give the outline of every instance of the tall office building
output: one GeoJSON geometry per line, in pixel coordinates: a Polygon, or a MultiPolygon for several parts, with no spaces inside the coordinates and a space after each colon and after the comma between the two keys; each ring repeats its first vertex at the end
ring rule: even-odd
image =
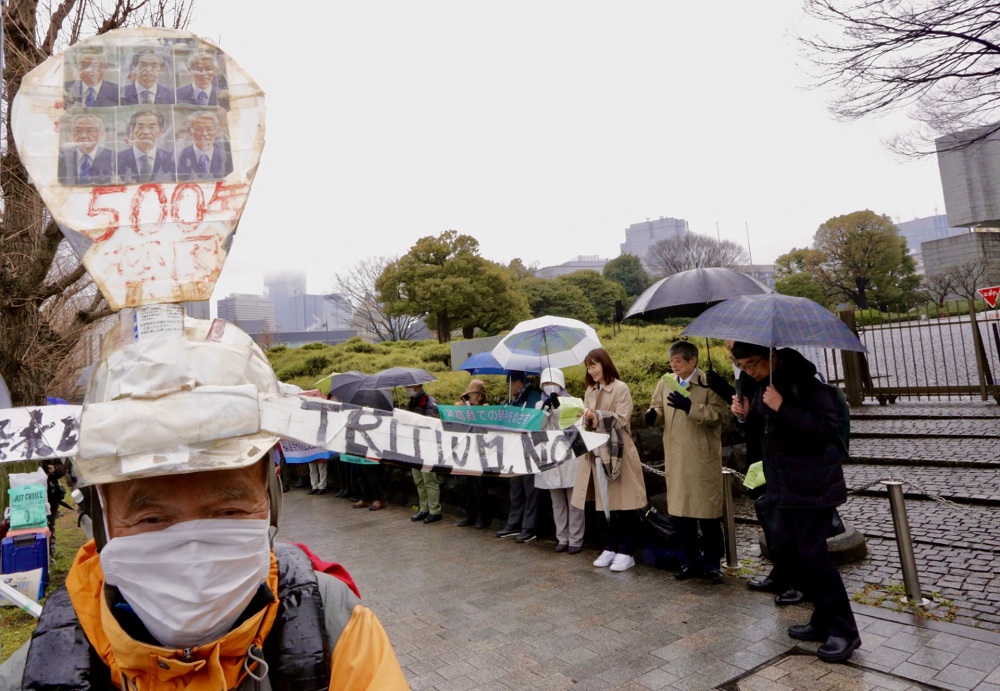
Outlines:
{"type": "Polygon", "coordinates": [[[301,316],[297,322],[296,313],[302,311],[290,301],[295,295],[303,295],[307,294],[305,270],[289,269],[282,269],[266,273],[264,277],[265,297],[271,300],[274,305],[275,318],[280,331],[289,331],[306,330],[302,328],[296,328],[296,324],[301,325],[301,316]]]}
{"type": "Polygon", "coordinates": [[[969,232],[969,228],[962,228],[948,227],[947,215],[941,214],[933,216],[897,223],[900,235],[906,239],[908,251],[912,254],[919,254],[921,250],[921,243],[946,238],[965,234],[969,232]]]}
{"type": "Polygon", "coordinates": [[[326,296],[325,309],[325,315],[329,326],[329,330],[339,330],[350,329],[354,315],[354,310],[348,298],[341,294],[335,293],[326,296]]]}
{"type": "Polygon", "coordinates": [[[217,301],[217,314],[219,318],[224,319],[238,326],[242,323],[253,321],[262,321],[267,331],[274,332],[278,330],[275,314],[274,302],[270,299],[258,295],[234,293],[217,301]]]}
{"type": "Polygon", "coordinates": [[[649,253],[654,246],[661,241],[666,240],[679,239],[689,232],[688,222],[683,219],[659,217],[661,218],[630,225],[625,231],[626,241],[620,245],[621,253],[638,256],[645,265],[649,253]]]}

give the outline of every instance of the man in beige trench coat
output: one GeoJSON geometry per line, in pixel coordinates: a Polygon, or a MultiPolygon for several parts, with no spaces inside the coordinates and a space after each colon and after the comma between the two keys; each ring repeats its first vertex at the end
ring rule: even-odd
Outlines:
{"type": "Polygon", "coordinates": [[[685,341],[679,341],[670,346],[669,355],[672,374],[667,374],[657,382],[645,420],[649,426],[663,423],[663,442],[667,491],[667,509],[673,523],[682,557],[682,567],[674,576],[681,581],[700,575],[715,584],[723,582],[719,564],[724,551],[721,522],[723,498],[721,447],[721,432],[723,420],[729,413],[727,403],[709,388],[706,375],[698,366],[697,346],[685,341]],[[686,397],[665,381],[668,377],[690,394],[686,397]],[[700,527],[701,541],[697,536],[700,527]]]}

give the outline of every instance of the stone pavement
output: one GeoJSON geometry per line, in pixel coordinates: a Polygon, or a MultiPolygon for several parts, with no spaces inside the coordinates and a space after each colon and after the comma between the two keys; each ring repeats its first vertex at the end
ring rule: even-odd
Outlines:
{"type": "Polygon", "coordinates": [[[800,652],[816,648],[787,638],[786,627],[808,619],[806,607],[776,608],[768,595],[747,591],[742,580],[729,576],[721,586],[676,581],[670,572],[641,565],[621,575],[590,566],[597,553],[589,548],[577,555],[554,554],[552,542],[541,540],[522,545],[493,537],[493,530],[458,529],[453,517],[432,525],[410,523],[408,511],[394,505],[380,512],[353,509],[348,501],[294,490],[285,495],[280,539],[304,542],[322,558],[341,562],[357,580],[365,603],[374,610],[386,628],[412,688],[446,690],[473,689],[744,689],[761,691],[799,689],[974,689],[1000,691],[1000,634],[976,628],[917,619],[873,607],[855,605],[864,644],[847,665],[828,665],[800,652]]]}

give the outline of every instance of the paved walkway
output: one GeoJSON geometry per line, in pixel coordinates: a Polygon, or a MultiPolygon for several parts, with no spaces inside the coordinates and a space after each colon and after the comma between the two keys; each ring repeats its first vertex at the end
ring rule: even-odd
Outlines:
{"type": "Polygon", "coordinates": [[[761,691],[796,689],[973,689],[1000,691],[1000,634],[959,625],[924,621],[880,609],[855,605],[864,644],[847,665],[829,665],[802,653],[816,646],[794,642],[784,633],[788,625],[808,620],[805,607],[776,608],[767,595],[750,592],[738,578],[728,577],[722,586],[676,581],[669,572],[641,565],[621,575],[590,566],[597,553],[586,549],[578,555],[554,554],[552,542],[538,541],[524,545],[494,538],[492,530],[456,529],[453,517],[432,525],[413,524],[400,506],[377,512],[353,509],[348,501],[294,490],[285,495],[280,538],[305,542],[321,557],[342,562],[357,580],[364,600],[384,623],[412,688],[446,690],[473,689],[743,689],[761,691]]]}

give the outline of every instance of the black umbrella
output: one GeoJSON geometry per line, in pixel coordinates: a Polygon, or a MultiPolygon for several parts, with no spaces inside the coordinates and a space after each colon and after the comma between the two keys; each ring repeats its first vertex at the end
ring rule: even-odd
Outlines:
{"type": "Polygon", "coordinates": [[[377,390],[358,390],[349,401],[350,404],[386,411],[390,411],[393,409],[392,398],[389,390],[383,389],[377,390]]]}
{"type": "Polygon", "coordinates": [[[350,403],[355,395],[359,390],[360,385],[368,378],[367,374],[357,371],[350,371],[333,375],[330,380],[330,385],[328,393],[332,395],[337,401],[350,403]]]}
{"type": "Polygon", "coordinates": [[[735,296],[760,294],[772,292],[767,286],[748,275],[732,269],[715,267],[694,269],[677,273],[660,280],[651,286],[638,297],[624,318],[639,318],[649,322],[672,317],[696,317],[713,305],[735,296]]]}
{"type": "Polygon", "coordinates": [[[424,369],[403,367],[393,367],[368,376],[359,386],[358,390],[385,389],[400,387],[414,386],[437,380],[434,376],[424,369]]]}
{"type": "MultiPolygon", "coordinates": [[[[656,282],[639,296],[624,318],[640,318],[647,321],[654,321],[674,317],[696,317],[713,305],[733,297],[768,293],[772,292],[766,285],[746,274],[729,268],[711,267],[678,272],[656,282]]],[[[712,369],[710,345],[705,341],[709,351],[708,370],[712,369]]]]}

